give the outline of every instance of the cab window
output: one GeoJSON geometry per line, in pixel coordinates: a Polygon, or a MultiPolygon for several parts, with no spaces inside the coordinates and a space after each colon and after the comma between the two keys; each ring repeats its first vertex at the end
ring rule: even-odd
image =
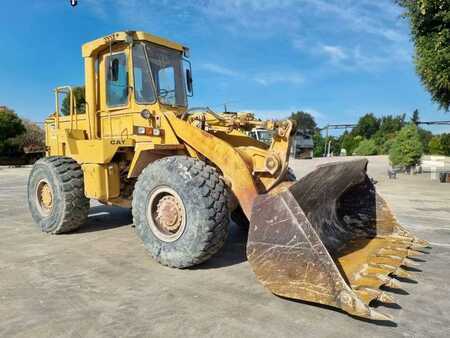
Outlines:
{"type": "Polygon", "coordinates": [[[128,83],[128,77],[127,58],[125,53],[116,53],[118,54],[108,55],[106,58],[107,89],[106,97],[107,99],[107,105],[110,107],[126,105],[128,101],[128,92],[129,88],[128,83]]]}

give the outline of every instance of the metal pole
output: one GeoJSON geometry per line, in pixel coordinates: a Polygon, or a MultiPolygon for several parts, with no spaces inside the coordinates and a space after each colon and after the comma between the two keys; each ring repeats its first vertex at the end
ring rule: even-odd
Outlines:
{"type": "Polygon", "coordinates": [[[324,157],[327,157],[327,146],[329,131],[329,125],[327,125],[326,128],[325,146],[324,149],[324,157]]]}

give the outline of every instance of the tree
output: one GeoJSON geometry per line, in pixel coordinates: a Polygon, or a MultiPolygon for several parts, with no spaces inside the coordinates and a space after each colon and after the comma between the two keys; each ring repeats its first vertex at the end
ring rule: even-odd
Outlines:
{"type": "Polygon", "coordinates": [[[424,153],[429,153],[429,143],[433,136],[432,132],[431,132],[420,127],[416,128],[418,129],[419,137],[422,144],[424,153]]]}
{"type": "Polygon", "coordinates": [[[404,166],[409,167],[416,165],[419,161],[423,153],[423,149],[417,128],[417,126],[411,123],[401,129],[394,141],[390,150],[389,157],[392,165],[400,165],[404,166]]]}
{"type": "Polygon", "coordinates": [[[355,155],[365,156],[377,155],[377,147],[374,141],[375,140],[369,140],[365,139],[360,142],[358,146],[354,151],[355,155]]]}
{"type": "Polygon", "coordinates": [[[389,134],[394,134],[399,131],[404,127],[405,123],[405,114],[400,115],[396,116],[390,115],[384,116],[380,119],[380,123],[379,132],[384,135],[389,134]]]}
{"type": "Polygon", "coordinates": [[[443,154],[446,156],[450,156],[450,134],[448,133],[446,133],[441,135],[440,140],[441,145],[443,154]]]}
{"type": "Polygon", "coordinates": [[[368,139],[372,137],[378,130],[380,126],[380,122],[372,113],[368,113],[361,117],[358,122],[356,126],[353,128],[352,133],[355,136],[361,136],[364,138],[368,139]]]}
{"type": "Polygon", "coordinates": [[[441,144],[441,140],[439,136],[433,136],[428,145],[430,155],[443,155],[443,149],[441,144]]]}
{"type": "Polygon", "coordinates": [[[320,132],[321,131],[316,131],[313,136],[314,147],[313,152],[314,157],[321,157],[324,155],[325,151],[325,141],[320,132]]]}
{"type": "Polygon", "coordinates": [[[416,69],[425,87],[431,94],[434,101],[438,103],[440,107],[448,111],[450,107],[450,5],[450,1],[438,0],[396,0],[406,11],[405,16],[409,19],[411,26],[411,34],[415,47],[415,57],[416,69]]]}
{"type": "Polygon", "coordinates": [[[297,111],[297,112],[291,114],[290,119],[295,120],[297,124],[297,128],[300,130],[313,131],[317,128],[317,125],[313,116],[310,114],[306,112],[301,111],[297,111]]]}
{"type": "Polygon", "coordinates": [[[415,109],[411,118],[411,122],[417,125],[418,122],[420,122],[420,118],[418,109],[415,109]]]}
{"type": "Polygon", "coordinates": [[[18,136],[14,139],[14,143],[18,145],[21,150],[29,149],[30,151],[42,149],[45,145],[45,133],[43,129],[36,124],[26,119],[21,119],[25,127],[26,131],[22,134],[18,136]]]}
{"type": "MultiPolygon", "coordinates": [[[[86,103],[85,98],[85,88],[84,86],[81,86],[77,87],[73,87],[72,90],[75,99],[76,111],[79,113],[85,113],[85,107],[86,103]]],[[[62,115],[66,116],[70,115],[69,95],[66,95],[62,101],[61,112],[62,115]]]]}
{"type": "Polygon", "coordinates": [[[392,147],[395,141],[395,138],[390,138],[389,140],[388,138],[380,148],[378,148],[378,154],[389,154],[392,147]]]}
{"type": "Polygon", "coordinates": [[[13,138],[24,133],[25,132],[25,128],[21,120],[14,111],[6,107],[0,107],[0,153],[7,155],[12,152],[14,152],[14,145],[12,141],[13,138]]]}
{"type": "Polygon", "coordinates": [[[346,132],[341,136],[340,141],[340,147],[341,149],[345,149],[347,154],[349,155],[353,154],[354,151],[358,146],[362,139],[360,136],[356,136],[356,137],[349,133],[346,132]]]}

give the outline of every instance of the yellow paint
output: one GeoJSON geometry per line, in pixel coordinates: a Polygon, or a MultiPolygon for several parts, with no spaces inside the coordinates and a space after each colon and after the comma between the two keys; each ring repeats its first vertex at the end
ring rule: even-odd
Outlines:
{"type": "Polygon", "coordinates": [[[81,164],[85,174],[85,190],[88,197],[99,199],[105,202],[123,205],[127,203],[120,195],[120,183],[119,166],[129,179],[136,178],[147,165],[163,157],[177,155],[185,155],[197,158],[206,159],[216,165],[237,197],[246,214],[250,215],[254,198],[259,194],[266,192],[285,178],[291,138],[292,123],[277,124],[272,121],[267,122],[256,120],[251,114],[241,113],[236,115],[208,113],[185,115],[186,107],[175,107],[162,104],[157,101],[151,104],[143,104],[136,102],[133,92],[134,78],[133,58],[130,40],[150,42],[183,53],[187,48],[179,44],[142,32],[118,32],[82,45],[82,53],[85,63],[85,94],[86,102],[85,113],[77,112],[72,89],[69,85],[55,89],[56,99],[55,112],[45,121],[47,155],[71,157],[81,164]],[[121,106],[109,107],[106,100],[107,77],[106,57],[115,53],[124,53],[127,61],[128,81],[128,100],[121,106]],[[247,136],[245,130],[256,126],[262,126],[274,129],[276,134],[275,141],[270,147],[247,136]],[[60,92],[68,93],[70,113],[67,117],[60,114],[62,102],[58,102],[58,96],[60,92]],[[157,128],[161,131],[159,136],[136,135],[136,127],[157,128]],[[144,108],[152,114],[148,120],[140,115],[144,108]],[[202,131],[202,121],[206,121],[208,128],[202,131]]]}
{"type": "Polygon", "coordinates": [[[109,164],[83,164],[82,166],[84,174],[85,188],[85,193],[87,197],[96,199],[102,201],[107,201],[120,195],[120,182],[118,166],[114,163],[109,164]]]}

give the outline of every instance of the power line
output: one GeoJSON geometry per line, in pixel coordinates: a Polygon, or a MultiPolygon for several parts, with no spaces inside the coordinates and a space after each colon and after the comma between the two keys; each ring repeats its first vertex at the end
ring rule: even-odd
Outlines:
{"type": "Polygon", "coordinates": [[[421,125],[450,125],[450,121],[418,121],[413,123],[417,124],[415,125],[421,125]]]}

